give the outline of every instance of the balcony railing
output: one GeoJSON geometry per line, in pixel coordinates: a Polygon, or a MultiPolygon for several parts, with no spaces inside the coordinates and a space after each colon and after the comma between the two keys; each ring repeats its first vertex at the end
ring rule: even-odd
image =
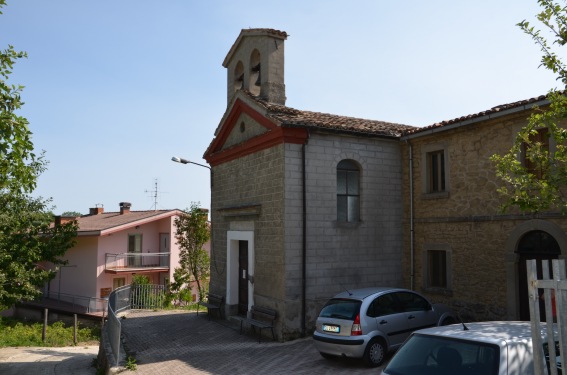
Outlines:
{"type": "Polygon", "coordinates": [[[107,253],[105,261],[105,272],[112,273],[150,271],[167,271],[170,267],[170,253],[125,253],[117,254],[107,253]]]}

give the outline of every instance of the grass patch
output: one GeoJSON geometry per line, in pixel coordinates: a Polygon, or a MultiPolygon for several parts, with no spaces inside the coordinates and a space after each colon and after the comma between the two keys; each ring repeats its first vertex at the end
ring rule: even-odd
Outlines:
{"type": "MultiPolygon", "coordinates": [[[[11,318],[0,318],[0,347],[15,347],[26,346],[53,347],[74,346],[73,340],[74,330],[73,326],[68,327],[61,321],[53,323],[48,325],[46,331],[46,339],[44,343],[42,339],[43,324],[36,322],[26,322],[11,318]]],[[[87,344],[96,345],[100,340],[100,327],[82,327],[79,323],[77,333],[77,345],[83,345],[87,344]]]]}

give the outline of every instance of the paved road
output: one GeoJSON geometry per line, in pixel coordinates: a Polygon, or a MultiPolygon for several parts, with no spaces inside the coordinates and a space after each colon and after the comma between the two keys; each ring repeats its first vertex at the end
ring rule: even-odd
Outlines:
{"type": "MultiPolygon", "coordinates": [[[[347,359],[326,360],[322,358],[315,348],[311,337],[282,343],[264,339],[260,344],[255,336],[247,335],[240,335],[238,329],[225,321],[213,320],[209,321],[204,313],[198,316],[193,312],[171,311],[150,312],[131,311],[122,322],[122,332],[128,352],[135,358],[137,366],[136,372],[125,372],[137,375],[211,374],[215,375],[266,374],[274,375],[285,374],[349,374],[353,375],[368,374],[379,374],[381,368],[367,368],[359,360],[347,359]]],[[[0,348],[0,375],[6,375],[95,375],[96,371],[92,364],[98,353],[98,346],[57,348],[0,348]]]]}
{"type": "Polygon", "coordinates": [[[136,359],[137,365],[136,375],[207,374],[223,375],[254,374],[379,374],[381,368],[368,368],[359,361],[350,359],[327,360],[322,358],[314,346],[312,338],[308,338],[282,343],[265,340],[259,343],[255,337],[248,335],[240,335],[237,328],[216,320],[207,321],[206,314],[199,314],[175,311],[149,312],[132,312],[122,321],[123,333],[126,340],[126,347],[136,359]]]}
{"type": "Polygon", "coordinates": [[[48,348],[42,347],[8,348],[0,348],[0,374],[5,375],[90,375],[96,374],[96,370],[92,364],[98,353],[98,346],[78,346],[76,347],[48,348]]]}

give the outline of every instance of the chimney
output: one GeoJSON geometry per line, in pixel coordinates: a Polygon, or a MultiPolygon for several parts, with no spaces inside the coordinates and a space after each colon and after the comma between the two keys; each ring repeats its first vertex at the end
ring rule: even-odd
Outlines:
{"type": "Polygon", "coordinates": [[[127,202],[120,202],[119,207],[120,205],[120,213],[121,215],[126,214],[130,212],[131,203],[127,202]]]}
{"type": "Polygon", "coordinates": [[[96,207],[92,208],[89,209],[89,215],[98,215],[103,213],[104,212],[104,208],[102,206],[100,207],[97,205],[96,207]]]}

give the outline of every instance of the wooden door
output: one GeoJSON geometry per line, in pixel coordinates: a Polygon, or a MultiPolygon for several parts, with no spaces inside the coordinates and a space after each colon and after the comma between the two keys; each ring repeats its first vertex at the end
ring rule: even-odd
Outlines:
{"type": "Polygon", "coordinates": [[[246,315],[248,310],[248,241],[239,241],[239,271],[238,294],[238,315],[246,315]]]}

